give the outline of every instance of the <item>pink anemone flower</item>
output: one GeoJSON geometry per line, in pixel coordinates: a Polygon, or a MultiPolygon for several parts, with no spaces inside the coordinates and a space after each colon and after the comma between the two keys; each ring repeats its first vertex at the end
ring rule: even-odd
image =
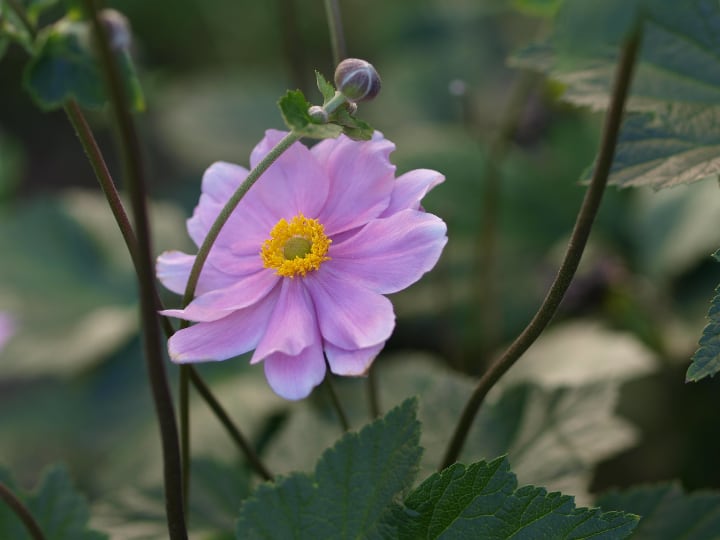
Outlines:
{"type": "MultiPolygon", "coordinates": [[[[168,344],[171,359],[178,364],[227,359],[255,349],[250,363],[263,362],[268,383],[277,394],[289,400],[303,399],[325,378],[327,364],[333,373],[346,376],[363,376],[394,330],[395,316],[391,302],[384,296],[408,287],[436,265],[447,239],[445,222],[422,209],[419,202],[430,189],[445,179],[439,172],[419,168],[395,178],[395,167],[388,159],[395,145],[376,132],[371,141],[358,142],[345,137],[324,140],[310,149],[299,143],[293,144],[260,178],[234,211],[218,237],[203,268],[194,300],[184,309],[168,309],[161,313],[197,323],[172,335],[168,344]]],[[[203,175],[201,199],[188,223],[189,234],[199,247],[225,203],[249,173],[241,166],[220,162],[212,164],[203,175]]],[[[172,250],[158,257],[157,276],[167,288],[182,295],[195,256],[172,250]]],[[[286,133],[270,130],[252,152],[249,164],[254,168],[286,133]]]]}

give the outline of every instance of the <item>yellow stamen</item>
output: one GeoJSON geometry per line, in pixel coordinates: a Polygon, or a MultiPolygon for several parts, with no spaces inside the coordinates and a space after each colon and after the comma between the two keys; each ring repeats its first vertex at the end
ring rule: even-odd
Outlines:
{"type": "Polygon", "coordinates": [[[308,272],[316,270],[320,267],[321,263],[330,259],[327,254],[331,241],[324,233],[324,227],[315,219],[304,218],[303,214],[298,214],[288,222],[284,218],[279,220],[270,232],[270,237],[264,242],[260,253],[265,267],[275,269],[278,275],[292,278],[298,275],[305,276],[308,272]]]}

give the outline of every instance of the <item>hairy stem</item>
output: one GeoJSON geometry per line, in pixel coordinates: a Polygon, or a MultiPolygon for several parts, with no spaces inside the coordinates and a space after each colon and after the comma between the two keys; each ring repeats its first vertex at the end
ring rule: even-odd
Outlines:
{"type": "Polygon", "coordinates": [[[0,482],[0,497],[22,522],[30,536],[35,540],[45,540],[45,537],[39,525],[28,509],[22,502],[4,483],[0,482]]]}
{"type": "Polygon", "coordinates": [[[340,9],[338,0],[324,0],[326,14],[330,36],[332,54],[335,67],[347,56],[346,47],[340,9]]]}
{"type": "Polygon", "coordinates": [[[150,230],[146,204],[146,185],[141,158],[141,148],[132,116],[127,106],[128,98],[113,52],[110,47],[106,30],[100,19],[95,0],[83,0],[84,7],[94,29],[100,62],[118,131],[126,181],[130,198],[138,246],[136,270],[139,284],[141,319],[143,329],[145,356],[155,407],[160,429],[164,467],[164,486],[168,528],[170,539],[186,540],[187,536],[183,499],[182,474],[176,422],[163,356],[158,317],[155,307],[156,291],[150,241],[150,230]]]}
{"type": "Polygon", "coordinates": [[[624,45],[616,74],[615,82],[605,122],[600,150],[595,170],[581,207],[563,260],[556,277],[539,309],[528,325],[509,347],[502,356],[497,359],[480,379],[464,409],[440,467],[444,469],[456,461],[463,447],[471,426],[480,407],[489,391],[508,370],[537,339],[552,319],[576,272],[603,195],[610,171],[618,138],[624,107],[628,94],[641,38],[639,25],[624,45]]]}

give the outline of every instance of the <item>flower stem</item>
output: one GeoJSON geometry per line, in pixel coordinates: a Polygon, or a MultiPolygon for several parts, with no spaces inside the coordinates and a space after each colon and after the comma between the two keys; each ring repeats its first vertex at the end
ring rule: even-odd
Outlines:
{"type": "Polygon", "coordinates": [[[330,396],[332,404],[337,414],[343,433],[347,432],[350,428],[348,419],[342,406],[334,387],[332,380],[332,376],[328,365],[328,369],[324,380],[324,384],[330,396]]]}
{"type": "Polygon", "coordinates": [[[253,469],[265,480],[269,481],[273,479],[272,473],[266,468],[240,431],[236,427],[228,415],[217,400],[193,366],[188,365],[188,374],[196,389],[202,396],[238,446],[241,448],[253,469]]]}
{"type": "Polygon", "coordinates": [[[0,497],[23,523],[30,536],[35,540],[45,540],[45,537],[39,525],[28,509],[23,503],[4,483],[0,482],[0,497]]]}
{"type": "Polygon", "coordinates": [[[182,473],[177,429],[170,390],[165,369],[157,313],[155,307],[156,290],[151,252],[149,223],[145,197],[146,189],[139,141],[131,114],[127,106],[127,96],[119,70],[109,43],[106,30],[100,20],[96,0],[83,0],[86,13],[92,24],[96,38],[101,68],[104,75],[112,109],[118,130],[126,180],[132,208],[138,247],[136,272],[138,276],[141,316],[144,338],[145,357],[161,436],[164,467],[164,487],[168,527],[170,539],[188,539],[183,503],[182,473]]]}
{"type": "Polygon", "coordinates": [[[324,0],[324,2],[331,42],[331,47],[334,65],[336,66],[347,56],[346,47],[341,17],[339,4],[338,0],[324,0]]]}
{"type": "Polygon", "coordinates": [[[497,359],[480,379],[464,409],[440,468],[444,469],[456,461],[463,447],[473,421],[488,392],[508,370],[535,341],[550,322],[571,282],[579,263],[600,204],[610,171],[618,138],[625,103],[628,95],[641,38],[639,24],[633,31],[624,45],[616,74],[616,78],[606,119],[596,168],[581,207],[563,260],[556,277],[539,309],[528,325],[509,347],[502,356],[497,359]]]}
{"type": "Polygon", "coordinates": [[[367,380],[366,384],[368,393],[368,398],[371,418],[374,420],[381,416],[381,412],[377,384],[377,379],[372,365],[368,372],[367,380]]]}

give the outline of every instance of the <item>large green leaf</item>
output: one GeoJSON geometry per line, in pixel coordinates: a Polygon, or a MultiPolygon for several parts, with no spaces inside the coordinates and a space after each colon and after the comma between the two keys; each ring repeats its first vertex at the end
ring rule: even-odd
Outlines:
{"type": "MultiPolygon", "coordinates": [[[[715,292],[715,296],[712,300],[708,315],[709,322],[705,328],[699,343],[700,347],[695,353],[692,358],[692,362],[688,369],[686,376],[686,381],[697,381],[709,376],[712,377],[720,371],[720,285],[715,292]]],[[[720,249],[713,256],[720,262],[720,249]]]]}
{"type": "Polygon", "coordinates": [[[531,46],[517,54],[512,60],[514,64],[543,71],[566,86],[563,98],[574,103],[601,109],[607,106],[620,43],[637,15],[639,8],[643,13],[643,42],[634,78],[628,108],[634,110],[650,110],[663,109],[667,102],[701,105],[720,105],[720,6],[713,0],[681,0],[670,2],[663,0],[577,0],[563,4],[556,18],[554,33],[548,42],[531,46]]]}
{"type": "MultiPolygon", "coordinates": [[[[720,172],[720,106],[713,107],[681,105],[672,105],[662,112],[637,113],[629,115],[623,124],[611,171],[609,182],[623,187],[648,185],[657,188],[664,188],[709,178],[717,179],[720,172]]],[[[585,180],[590,180],[587,174],[585,180]]]]}
{"type": "MultiPolygon", "coordinates": [[[[46,538],[54,540],[101,540],[108,537],[105,534],[88,529],[89,514],[85,498],[77,492],[64,467],[55,467],[47,471],[39,487],[32,494],[16,493],[24,503],[42,530],[46,538]]],[[[31,539],[24,528],[18,524],[18,518],[3,505],[0,505],[0,538],[18,540],[31,539]]],[[[0,474],[0,478],[7,482],[8,474],[0,474]]]]}
{"type": "Polygon", "coordinates": [[[679,486],[672,484],[654,486],[633,488],[623,492],[612,492],[604,495],[595,502],[604,510],[616,510],[635,513],[642,516],[639,525],[633,536],[633,540],[674,540],[680,538],[687,540],[706,540],[715,539],[720,536],[720,492],[701,492],[685,494],[679,486]]]}
{"type": "MultiPolygon", "coordinates": [[[[98,108],[104,105],[106,101],[103,79],[96,54],[92,46],[92,36],[89,24],[85,21],[64,18],[43,30],[40,36],[36,54],[26,67],[24,83],[38,105],[44,109],[53,109],[61,107],[70,99],[75,99],[85,108],[98,108]]],[[[116,52],[116,59],[128,96],[129,104],[133,110],[140,111],[144,109],[144,98],[129,55],[124,49],[116,52]]]]}
{"type": "MultiPolygon", "coordinates": [[[[319,539],[324,538],[345,539],[366,537],[375,530],[385,509],[399,492],[409,487],[415,476],[421,452],[419,445],[420,427],[416,417],[417,401],[407,400],[384,417],[363,428],[359,433],[347,433],[337,444],[322,455],[312,475],[295,473],[272,484],[263,484],[242,506],[237,529],[237,539],[265,538],[319,539]]],[[[295,444],[303,444],[304,440],[298,440],[295,444]]]]}
{"type": "Polygon", "coordinates": [[[410,540],[420,538],[434,539],[438,538],[449,539],[479,538],[488,539],[525,538],[582,539],[586,538],[614,540],[628,537],[637,525],[638,516],[618,512],[603,512],[598,509],[576,508],[572,497],[558,493],[547,493],[546,489],[530,486],[518,488],[516,477],[511,471],[508,459],[504,457],[488,462],[481,462],[466,466],[459,463],[431,476],[409,495],[402,505],[397,505],[387,517],[383,536],[388,539],[395,538],[410,540]]]}

